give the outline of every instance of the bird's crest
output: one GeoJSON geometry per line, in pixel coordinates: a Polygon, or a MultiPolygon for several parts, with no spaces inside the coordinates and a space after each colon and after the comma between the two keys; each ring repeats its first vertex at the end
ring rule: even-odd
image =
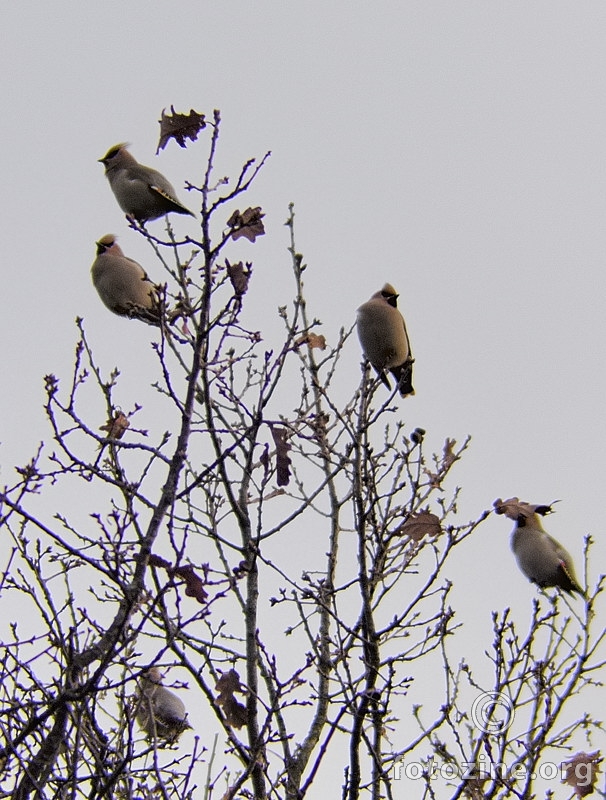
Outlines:
{"type": "Polygon", "coordinates": [[[102,158],[98,159],[98,161],[105,164],[117,155],[120,150],[130,147],[130,144],[126,142],[124,143],[119,143],[111,147],[107,152],[102,158]]]}

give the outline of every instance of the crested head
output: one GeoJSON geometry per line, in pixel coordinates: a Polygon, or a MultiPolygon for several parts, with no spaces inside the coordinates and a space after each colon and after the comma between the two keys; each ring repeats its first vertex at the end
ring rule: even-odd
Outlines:
{"type": "Polygon", "coordinates": [[[157,667],[151,667],[145,671],[142,677],[149,681],[157,684],[161,684],[162,680],[161,670],[157,667]]]}
{"type": "Polygon", "coordinates": [[[107,167],[112,163],[115,163],[115,159],[118,158],[128,157],[133,160],[133,158],[128,151],[129,143],[118,143],[110,148],[104,156],[97,160],[102,163],[107,167]]]}
{"type": "Polygon", "coordinates": [[[108,250],[114,246],[119,249],[116,243],[117,240],[115,234],[107,234],[102,237],[96,242],[97,250],[97,255],[100,255],[108,250]]]}
{"type": "Polygon", "coordinates": [[[378,292],[374,296],[382,299],[392,307],[397,308],[397,300],[399,296],[397,292],[393,286],[389,283],[385,283],[382,289],[378,292]]]}

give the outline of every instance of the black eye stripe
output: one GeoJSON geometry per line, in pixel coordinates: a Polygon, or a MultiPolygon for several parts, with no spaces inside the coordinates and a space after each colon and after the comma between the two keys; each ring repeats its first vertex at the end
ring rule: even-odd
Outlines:
{"type": "Polygon", "coordinates": [[[382,295],[392,307],[397,307],[397,295],[385,292],[381,292],[382,295]]]}

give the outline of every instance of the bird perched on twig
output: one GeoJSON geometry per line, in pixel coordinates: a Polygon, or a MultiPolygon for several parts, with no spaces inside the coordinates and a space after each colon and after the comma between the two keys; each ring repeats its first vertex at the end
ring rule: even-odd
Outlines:
{"type": "Polygon", "coordinates": [[[540,517],[552,513],[551,505],[533,505],[520,501],[515,497],[504,501],[499,499],[494,502],[494,507],[497,514],[503,514],[516,522],[511,538],[511,547],[520,569],[527,578],[541,588],[557,587],[569,593],[576,592],[586,596],[577,579],[571,556],[561,544],[543,529],[540,517]]]}
{"type": "Polygon", "coordinates": [[[153,325],[161,325],[161,305],[156,287],[138,262],[125,256],[116,241],[114,234],[106,234],[97,243],[97,256],[91,267],[92,281],[103,303],[115,314],[139,319],[153,325]]]}
{"type": "Polygon", "coordinates": [[[184,703],[177,695],[162,685],[160,670],[156,667],[151,667],[142,674],[139,683],[136,705],[136,718],[140,726],[150,738],[163,739],[170,743],[175,742],[184,730],[191,728],[187,720],[187,715],[184,703]]]}
{"type": "Polygon", "coordinates": [[[386,374],[387,369],[395,377],[400,393],[404,397],[415,394],[412,382],[412,366],[414,361],[404,319],[397,307],[398,294],[391,284],[387,283],[357,310],[357,331],[364,354],[376,371],[384,384],[391,390],[390,382],[386,374]]]}
{"type": "Polygon", "coordinates": [[[191,211],[181,204],[171,183],[157,170],[138,163],[128,150],[125,143],[114,145],[99,161],[105,165],[105,173],[120,207],[126,214],[141,223],[161,217],[171,212],[195,216],[191,211]]]}

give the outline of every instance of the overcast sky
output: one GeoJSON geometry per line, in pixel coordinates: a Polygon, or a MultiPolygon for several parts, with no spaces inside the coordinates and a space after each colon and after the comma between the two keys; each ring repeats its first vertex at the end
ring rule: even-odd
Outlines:
{"type": "MultiPolygon", "coordinates": [[[[305,254],[307,299],[330,341],[355,319],[355,309],[387,280],[399,290],[415,357],[415,396],[402,403],[401,412],[409,427],[424,426],[434,450],[447,438],[473,435],[472,447],[454,474],[463,491],[460,522],[475,518],[497,498],[515,495],[535,504],[562,500],[545,525],[575,556],[580,573],[583,536],[597,539],[591,577],[605,571],[604,504],[606,433],[604,357],[606,262],[606,5],[602,2],[356,2],[124,2],[40,2],[3,3],[0,15],[4,42],[0,57],[3,91],[1,168],[5,183],[0,242],[3,281],[0,480],[11,484],[13,465],[25,463],[48,432],[41,408],[44,373],[69,377],[76,334],[74,318],[82,315],[103,368],[119,364],[127,382],[143,383],[154,362],[147,327],[112,316],[99,301],[89,279],[95,241],[108,232],[118,233],[123,249],[155,274],[148,247],[126,225],[97,160],[116,142],[129,141],[136,158],[166,173],[186,205],[185,179],[196,182],[207,152],[202,142],[182,150],[172,143],[155,158],[160,112],[172,104],[180,111],[221,109],[223,121],[218,171],[235,175],[247,158],[273,152],[249,199],[265,210],[267,235],[244,255],[255,260],[259,329],[289,300],[292,284],[288,269],[287,205],[296,202],[298,249],[305,254]]],[[[463,555],[473,567],[467,590],[487,600],[486,612],[512,602],[523,620],[537,591],[519,574],[509,550],[510,521],[492,516],[463,555]]],[[[360,379],[360,351],[353,338],[345,355],[352,391],[360,379]]],[[[176,230],[186,231],[188,220],[174,219],[176,230]]]]}

